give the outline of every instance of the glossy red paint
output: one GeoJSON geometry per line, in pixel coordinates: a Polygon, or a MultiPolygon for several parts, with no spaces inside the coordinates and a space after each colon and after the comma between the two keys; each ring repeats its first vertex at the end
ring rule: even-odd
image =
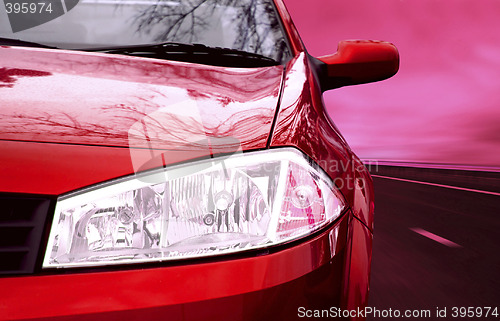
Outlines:
{"type": "Polygon", "coordinates": [[[0,176],[2,180],[0,191],[8,192],[58,195],[93,184],[147,169],[220,153],[265,148],[277,104],[283,71],[281,66],[263,68],[237,69],[142,58],[18,47],[20,48],[0,48],[0,59],[5,71],[10,71],[9,86],[0,87],[2,106],[0,113],[0,176]],[[94,148],[76,145],[94,145],[102,148],[94,148]],[[79,89],[70,90],[68,84],[79,89]]]}
{"type": "Polygon", "coordinates": [[[285,5],[285,3],[281,0],[275,0],[276,8],[282,20],[282,25],[286,32],[288,36],[288,38],[293,55],[294,56],[301,52],[305,52],[306,50],[301,39],[299,34],[285,5]]]}
{"type": "MultiPolygon", "coordinates": [[[[372,181],[368,171],[359,159],[350,149],[342,136],[328,115],[321,94],[321,89],[306,57],[299,55],[287,65],[288,72],[285,78],[280,108],[272,138],[271,146],[293,145],[304,151],[314,159],[334,180],[352,207],[355,216],[350,223],[349,244],[349,264],[345,269],[343,298],[340,306],[349,309],[363,308],[368,303],[369,276],[371,265],[371,256],[374,207],[374,198],[372,181]]],[[[353,53],[349,52],[329,56],[336,58],[325,62],[333,64],[356,60],[387,61],[395,74],[399,65],[399,55],[396,48],[391,44],[383,44],[388,46],[372,56],[368,52],[372,45],[368,43],[361,43],[367,49],[365,57],[353,57],[353,53]]],[[[339,51],[345,49],[346,43],[339,43],[339,51]]],[[[391,69],[384,66],[385,70],[391,69]]],[[[332,66],[329,71],[334,71],[332,66]]],[[[361,79],[366,81],[371,79],[361,79]]]]}
{"type": "Polygon", "coordinates": [[[391,43],[379,41],[355,40],[339,41],[338,49],[335,54],[319,57],[318,59],[327,64],[327,76],[331,78],[332,88],[323,88],[326,89],[331,89],[335,88],[335,82],[339,82],[338,86],[343,85],[351,85],[360,84],[377,81],[389,78],[396,74],[399,68],[399,54],[396,47],[391,43]]]}
{"type": "Polygon", "coordinates": [[[242,147],[249,149],[262,148],[267,138],[276,109],[283,71],[281,66],[241,69],[219,67],[145,58],[59,50],[14,47],[0,49],[0,58],[2,69],[11,71],[20,70],[31,71],[31,77],[19,76],[6,87],[0,87],[2,106],[0,113],[0,139],[111,146],[171,149],[209,137],[233,137],[241,142],[242,147]],[[146,123],[147,131],[142,130],[141,121],[146,123]],[[153,117],[161,122],[152,122],[153,117]]]}
{"type": "Polygon", "coordinates": [[[458,0],[452,3],[444,0],[396,1],[377,1],[355,0],[348,1],[300,0],[284,0],[309,53],[315,57],[333,54],[338,42],[345,39],[379,39],[389,41],[396,45],[401,55],[401,67],[396,76],[381,83],[352,87],[346,87],[325,93],[325,103],[329,112],[357,155],[364,159],[427,163],[477,165],[498,167],[500,163],[500,110],[497,103],[500,99],[500,78],[498,74],[500,67],[500,18],[500,2],[496,0],[458,0]]]}
{"type": "MultiPolygon", "coordinates": [[[[291,61],[287,67],[289,71],[285,80],[281,104],[271,142],[271,147],[286,146],[294,146],[302,150],[314,160],[333,178],[334,182],[350,205],[354,202],[357,183],[355,179],[356,172],[359,180],[368,180],[365,188],[369,191],[371,179],[365,167],[351,151],[343,138],[325,112],[321,98],[319,87],[316,83],[306,57],[303,53],[291,61]]],[[[355,210],[356,215],[364,213],[358,217],[367,225],[371,227],[373,210],[369,211],[355,210]]],[[[360,206],[366,201],[364,198],[358,201],[360,206]]]]}
{"type": "Polygon", "coordinates": [[[126,315],[128,320],[139,318],[145,313],[158,318],[174,315],[179,317],[174,320],[209,320],[211,315],[217,314],[224,320],[257,320],[258,315],[267,321],[282,316],[296,316],[297,307],[310,304],[317,306],[338,305],[341,296],[348,228],[350,215],[345,215],[337,223],[310,240],[268,255],[206,262],[201,261],[171,266],[121,271],[77,273],[69,274],[4,278],[0,280],[0,320],[48,319],[56,317],[60,320],[113,320],[126,315]],[[290,295],[290,288],[300,294],[290,298],[298,305],[287,309],[280,309],[281,299],[290,295]],[[204,304],[206,308],[198,312],[190,309],[204,304]],[[309,302],[311,297],[317,298],[318,302],[309,302]],[[231,309],[235,310],[236,315],[231,313],[231,309]]]}
{"type": "Polygon", "coordinates": [[[374,188],[372,179],[364,164],[358,159],[354,159],[353,163],[355,180],[354,183],[354,203],[353,205],[354,215],[361,220],[369,230],[373,231],[374,215],[374,188]]]}
{"type": "Polygon", "coordinates": [[[273,249],[268,253],[258,251],[240,255],[145,266],[139,265],[117,271],[88,270],[83,272],[48,270],[29,276],[0,278],[0,320],[124,320],[168,319],[184,320],[298,320],[297,309],[302,306],[308,309],[349,308],[363,307],[367,302],[373,219],[373,191],[369,174],[351,150],[325,111],[316,73],[282,1],[276,0],[295,57],[285,66],[246,69],[215,67],[186,63],[92,53],[26,48],[0,48],[0,62],[10,76],[8,86],[0,88],[2,100],[0,144],[0,191],[8,192],[59,195],[90,185],[146,169],[185,161],[190,159],[237,151],[293,146],[303,151],[323,168],[344,196],[349,208],[337,222],[307,239],[273,249]],[[152,114],[162,120],[163,126],[154,126],[147,117],[152,114]],[[48,91],[64,92],[57,98],[48,91]],[[33,93],[29,98],[20,99],[27,92],[33,93]],[[149,129],[140,131],[143,124],[149,129]]]}
{"type": "MultiPolygon", "coordinates": [[[[360,307],[366,307],[368,302],[368,297],[372,254],[372,247],[373,235],[369,229],[361,222],[355,218],[351,220],[349,228],[351,234],[350,243],[350,252],[348,273],[345,277],[349,282],[345,290],[343,297],[343,306],[349,310],[356,310],[360,307]]],[[[361,317],[354,317],[350,320],[365,320],[361,317]]]]}
{"type": "Polygon", "coordinates": [[[352,221],[349,237],[352,241],[351,246],[350,266],[346,267],[344,300],[340,306],[351,309],[363,308],[368,302],[369,275],[371,264],[371,253],[374,207],[374,198],[372,180],[366,168],[356,155],[352,152],[326,113],[321,97],[321,92],[306,57],[303,53],[291,61],[287,67],[288,73],[284,83],[281,105],[271,143],[272,147],[292,145],[302,150],[312,157],[334,180],[337,187],[341,190],[347,201],[352,207],[355,217],[352,221]]]}

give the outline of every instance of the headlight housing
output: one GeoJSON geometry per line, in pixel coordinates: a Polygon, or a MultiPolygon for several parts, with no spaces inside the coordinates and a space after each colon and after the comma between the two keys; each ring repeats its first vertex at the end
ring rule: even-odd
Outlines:
{"type": "Polygon", "coordinates": [[[345,204],[341,195],[334,187],[331,180],[316,164],[311,162],[300,152],[292,148],[283,148],[263,151],[235,154],[230,157],[210,159],[154,171],[116,180],[85,190],[62,197],[58,200],[43,265],[43,268],[88,266],[171,260],[217,255],[267,247],[287,242],[310,234],[333,221],[340,216],[345,204]]]}

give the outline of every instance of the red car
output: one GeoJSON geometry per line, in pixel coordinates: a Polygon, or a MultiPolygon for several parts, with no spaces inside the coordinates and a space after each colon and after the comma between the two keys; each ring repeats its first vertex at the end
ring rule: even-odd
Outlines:
{"type": "Polygon", "coordinates": [[[102,0],[66,1],[64,12],[52,19],[20,20],[43,12],[38,6],[57,2],[37,1],[36,10],[24,12],[24,4],[6,6],[7,18],[0,19],[0,251],[0,320],[288,320],[312,317],[362,319],[368,293],[374,209],[371,177],[326,114],[321,95],[324,90],[385,79],[397,73],[399,61],[397,49],[390,43],[370,41],[341,41],[337,53],[317,59],[308,55],[281,0],[171,0],[149,1],[102,0]]]}

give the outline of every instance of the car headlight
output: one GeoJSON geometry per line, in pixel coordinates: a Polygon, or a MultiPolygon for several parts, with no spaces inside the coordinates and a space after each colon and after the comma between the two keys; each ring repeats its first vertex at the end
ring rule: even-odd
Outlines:
{"type": "Polygon", "coordinates": [[[217,255],[271,246],[287,242],[310,234],[338,218],[345,205],[342,196],[334,187],[331,180],[316,164],[311,162],[300,152],[290,147],[265,151],[235,154],[230,157],[200,161],[186,165],[172,167],[109,182],[90,189],[62,197],[57,201],[53,223],[43,264],[43,268],[87,266],[159,261],[217,255]]]}

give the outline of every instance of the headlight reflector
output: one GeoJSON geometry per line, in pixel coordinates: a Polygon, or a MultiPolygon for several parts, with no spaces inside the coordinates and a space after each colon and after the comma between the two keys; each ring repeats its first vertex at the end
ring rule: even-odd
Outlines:
{"type": "Polygon", "coordinates": [[[312,163],[300,152],[291,148],[269,150],[233,155],[227,158],[212,159],[155,171],[117,180],[60,198],[57,203],[43,267],[61,267],[84,266],[160,261],[223,254],[270,246],[290,241],[308,235],[336,219],[341,213],[345,205],[342,196],[334,187],[330,179],[316,164],[312,163]]]}

